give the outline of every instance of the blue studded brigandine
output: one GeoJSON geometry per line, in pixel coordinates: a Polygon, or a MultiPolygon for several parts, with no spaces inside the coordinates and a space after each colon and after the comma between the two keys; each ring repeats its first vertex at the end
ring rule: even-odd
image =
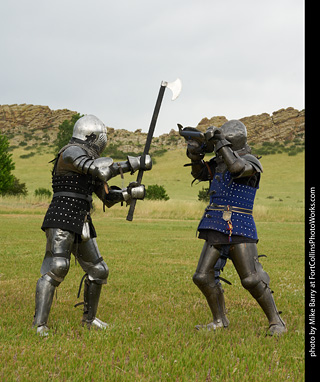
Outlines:
{"type": "Polygon", "coordinates": [[[219,278],[228,258],[232,260],[242,284],[258,302],[269,321],[269,335],[280,334],[286,331],[286,327],[277,310],[269,285],[270,279],[258,259],[257,246],[258,236],[253,214],[255,196],[259,185],[262,168],[260,161],[251,154],[250,148],[247,144],[247,131],[243,123],[237,120],[231,120],[219,128],[213,126],[209,128],[205,136],[212,137],[205,147],[201,141],[192,140],[191,134],[187,142],[187,155],[191,160],[192,176],[199,181],[210,181],[210,201],[198,226],[199,238],[206,240],[203,248],[193,280],[206,298],[214,320],[209,325],[198,325],[197,329],[203,327],[207,329],[214,329],[218,327],[227,327],[229,323],[226,314],[223,292],[219,278]],[[204,160],[205,153],[208,152],[208,147],[212,147],[216,155],[209,161],[204,160]]]}
{"type": "Polygon", "coordinates": [[[127,161],[114,163],[112,159],[107,157],[100,157],[107,143],[107,130],[104,124],[95,116],[89,115],[79,119],[74,126],[73,135],[69,143],[59,151],[54,163],[52,178],[53,197],[46,214],[41,228],[46,232],[47,243],[45,255],[41,268],[41,278],[37,281],[35,303],[35,313],[33,323],[40,335],[47,335],[48,330],[47,325],[55,288],[59,286],[69,271],[71,253],[73,253],[85,273],[84,278],[84,302],[83,325],[105,328],[107,324],[98,319],[96,315],[102,285],[107,283],[109,270],[99,251],[96,240],[96,232],[91,220],[92,198],[93,192],[102,200],[104,205],[110,208],[116,203],[124,201],[130,203],[131,198],[143,199],[145,191],[143,185],[139,185],[132,181],[127,188],[109,187],[107,182],[113,177],[126,172],[132,173],[141,168],[145,170],[151,169],[152,163],[150,157],[128,157],[127,161]]]}
{"type": "Polygon", "coordinates": [[[209,189],[210,197],[210,203],[206,209],[198,227],[199,231],[208,229],[218,231],[229,236],[232,243],[232,235],[237,235],[257,240],[258,239],[256,227],[252,213],[257,187],[252,187],[246,184],[237,183],[233,181],[230,171],[223,173],[215,172],[209,189]]]}

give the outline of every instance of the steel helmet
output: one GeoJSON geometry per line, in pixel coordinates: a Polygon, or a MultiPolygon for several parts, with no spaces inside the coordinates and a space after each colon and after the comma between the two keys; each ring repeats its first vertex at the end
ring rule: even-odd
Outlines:
{"type": "Polygon", "coordinates": [[[232,149],[235,151],[241,150],[247,146],[247,131],[246,127],[241,121],[237,120],[230,120],[221,126],[221,130],[224,135],[226,140],[228,140],[231,144],[232,149]]]}
{"type": "Polygon", "coordinates": [[[105,148],[107,143],[107,129],[103,122],[93,115],[85,115],[79,119],[75,124],[73,129],[73,133],[72,137],[79,139],[87,143],[92,146],[96,146],[97,149],[100,155],[105,148]]]}

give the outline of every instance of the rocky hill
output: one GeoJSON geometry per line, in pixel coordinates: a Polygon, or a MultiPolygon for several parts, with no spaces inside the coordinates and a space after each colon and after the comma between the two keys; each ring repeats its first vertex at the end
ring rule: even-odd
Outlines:
{"type": "MultiPolygon", "coordinates": [[[[41,145],[46,146],[50,145],[55,139],[58,131],[58,127],[64,120],[69,119],[78,112],[65,109],[61,110],[52,110],[47,106],[40,106],[27,104],[15,105],[0,105],[0,133],[6,135],[10,142],[11,146],[15,147],[20,145],[27,146],[41,145]]],[[[246,125],[248,132],[248,142],[252,144],[257,144],[265,142],[279,142],[292,141],[297,139],[303,142],[305,133],[305,110],[300,111],[290,107],[289,108],[277,110],[270,115],[266,113],[246,117],[239,119],[246,125]]],[[[139,130],[132,132],[122,129],[115,129],[108,126],[108,134],[109,144],[121,151],[126,152],[142,152],[146,138],[146,133],[143,133],[139,130]]],[[[179,136],[178,129],[172,129],[169,133],[153,138],[151,151],[162,149],[173,149],[179,147],[185,147],[184,143],[184,139],[179,136]]],[[[219,127],[223,125],[227,120],[225,116],[216,116],[209,119],[204,117],[196,127],[204,132],[208,127],[213,125],[219,127]]]]}

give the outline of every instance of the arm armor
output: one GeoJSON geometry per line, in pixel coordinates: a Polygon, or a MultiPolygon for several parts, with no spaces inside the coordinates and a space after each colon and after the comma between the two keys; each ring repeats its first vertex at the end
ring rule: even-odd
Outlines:
{"type": "Polygon", "coordinates": [[[136,157],[127,156],[128,160],[124,162],[119,162],[113,163],[113,160],[110,158],[99,158],[94,160],[91,164],[87,163],[85,164],[84,169],[88,168],[87,173],[91,174],[106,182],[110,179],[120,174],[130,171],[132,175],[136,171],[141,169],[146,171],[151,170],[152,166],[152,161],[150,155],[144,155],[136,157]]]}
{"type": "MultiPolygon", "coordinates": [[[[250,154],[246,154],[240,157],[237,153],[232,151],[229,147],[225,146],[225,148],[229,151],[226,155],[229,165],[226,163],[228,169],[234,178],[249,176],[255,173],[262,173],[263,169],[261,164],[259,160],[254,156],[250,154]]],[[[192,160],[191,163],[192,168],[191,173],[193,177],[197,180],[202,181],[206,181],[212,179],[212,175],[209,171],[213,171],[211,161],[215,159],[213,157],[209,162],[205,162],[202,160],[192,160]]]]}
{"type": "Polygon", "coordinates": [[[115,186],[111,186],[109,189],[109,193],[104,195],[103,203],[109,208],[110,208],[114,205],[120,202],[123,202],[124,200],[123,192],[122,191],[119,187],[115,186]]]}
{"type": "Polygon", "coordinates": [[[69,146],[62,154],[63,161],[68,165],[74,167],[77,172],[86,174],[90,174],[105,182],[117,175],[131,171],[132,173],[141,168],[145,170],[150,170],[152,166],[151,158],[149,155],[136,157],[128,157],[127,161],[118,162],[114,163],[112,158],[104,157],[93,159],[81,148],[77,146],[69,146]]]}
{"type": "Polygon", "coordinates": [[[262,165],[257,157],[253,155],[249,154],[245,154],[242,158],[248,161],[253,166],[257,173],[258,172],[263,172],[263,168],[262,165]]]}
{"type": "Polygon", "coordinates": [[[244,155],[245,156],[240,157],[238,153],[234,151],[228,146],[224,145],[217,150],[222,157],[227,167],[233,178],[248,177],[252,175],[257,172],[262,172],[262,166],[258,159],[252,155],[248,154],[244,155]]]}
{"type": "MultiPolygon", "coordinates": [[[[205,161],[201,160],[196,161],[192,160],[191,163],[191,174],[195,180],[204,181],[210,180],[211,178],[211,174],[210,176],[209,170],[207,166],[205,161]]],[[[210,164],[207,165],[210,166],[210,164]]]]}
{"type": "Polygon", "coordinates": [[[140,185],[135,182],[131,182],[127,188],[122,189],[116,186],[108,187],[108,194],[104,187],[103,183],[98,184],[95,190],[96,194],[103,203],[105,205],[110,208],[117,203],[125,201],[129,205],[132,199],[138,199],[142,200],[145,196],[145,189],[144,185],[140,185]]]}
{"type": "Polygon", "coordinates": [[[113,159],[104,157],[95,160],[90,163],[85,163],[84,169],[88,168],[86,173],[91,174],[106,182],[112,178],[120,174],[125,173],[130,171],[132,174],[139,169],[148,170],[152,169],[152,161],[149,155],[135,157],[127,156],[128,160],[120,162],[113,163],[113,159]]]}
{"type": "Polygon", "coordinates": [[[123,202],[124,201],[129,205],[132,199],[138,199],[143,200],[145,196],[145,189],[144,185],[138,185],[134,182],[132,182],[127,188],[121,189],[119,187],[115,186],[111,186],[109,190],[109,193],[105,195],[104,204],[109,208],[113,206],[115,204],[119,202],[123,202]]]}

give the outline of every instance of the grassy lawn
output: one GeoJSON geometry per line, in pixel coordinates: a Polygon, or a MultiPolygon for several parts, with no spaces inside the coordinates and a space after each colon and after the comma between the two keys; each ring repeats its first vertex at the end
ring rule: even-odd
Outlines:
{"type": "MultiPolygon", "coordinates": [[[[196,238],[196,228],[205,204],[195,201],[201,185],[191,186],[190,168],[181,167],[187,162],[183,151],[167,152],[157,163],[152,171],[144,175],[145,185],[158,183],[164,185],[171,199],[167,202],[138,201],[133,222],[125,221],[127,208],[117,206],[103,213],[98,202],[93,216],[98,235],[99,248],[110,269],[108,284],[103,288],[97,316],[111,325],[105,332],[84,330],[80,325],[81,307],[75,308],[79,283],[83,273],[80,266],[73,261],[66,279],[57,290],[49,320],[51,335],[47,338],[38,338],[30,327],[34,310],[34,294],[45,247],[45,236],[40,227],[48,201],[38,200],[32,194],[37,187],[50,187],[50,154],[19,160],[19,152],[13,153],[16,164],[15,175],[28,186],[29,195],[26,199],[0,198],[0,298],[2,310],[0,317],[0,381],[253,381],[304,381],[304,233],[303,154],[292,157],[282,154],[262,157],[264,172],[254,211],[260,240],[258,246],[259,253],[268,256],[260,260],[270,276],[276,304],[288,326],[288,333],[279,338],[266,337],[267,321],[257,304],[243,288],[231,262],[227,263],[222,276],[233,284],[223,284],[230,323],[229,328],[213,332],[195,332],[194,325],[210,322],[210,313],[204,298],[192,280],[203,242],[196,238]]],[[[126,174],[125,185],[131,177],[126,174]]]]}

